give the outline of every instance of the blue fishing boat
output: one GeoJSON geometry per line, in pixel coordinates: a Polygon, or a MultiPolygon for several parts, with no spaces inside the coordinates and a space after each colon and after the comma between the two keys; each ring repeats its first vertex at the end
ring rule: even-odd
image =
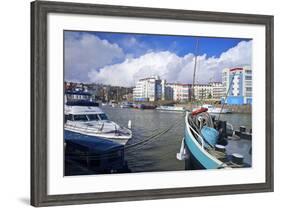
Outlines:
{"type": "MultiPolygon", "coordinates": [[[[215,120],[212,116],[208,113],[206,108],[202,108],[192,112],[187,112],[185,118],[185,130],[181,148],[180,153],[177,154],[177,158],[180,160],[186,160],[186,169],[196,170],[201,169],[213,169],[228,168],[232,168],[251,167],[248,163],[244,161],[244,154],[250,154],[250,152],[237,153],[238,150],[232,147],[229,151],[227,136],[228,138],[230,130],[226,128],[228,127],[226,121],[215,120]]],[[[231,136],[234,132],[232,130],[231,136]]]]}
{"type": "MultiPolygon", "coordinates": [[[[230,168],[249,167],[250,165],[244,162],[244,158],[243,154],[235,152],[236,150],[232,148],[229,152],[227,136],[234,134],[233,125],[227,125],[227,121],[216,120],[215,117],[210,115],[207,108],[202,107],[189,112],[187,110],[185,117],[185,128],[184,137],[183,137],[180,151],[177,155],[177,159],[181,160],[185,160],[186,169],[211,169],[230,168]],[[231,130],[227,127],[231,126],[231,130]]],[[[193,79],[192,90],[192,95],[194,101],[195,99],[194,89],[196,68],[197,56],[195,55],[193,79]]],[[[196,46],[196,50],[195,54],[198,52],[198,40],[197,38],[196,46]]],[[[224,104],[219,112],[219,117],[223,110],[224,104]]],[[[228,97],[229,88],[225,96],[228,97]]]]}

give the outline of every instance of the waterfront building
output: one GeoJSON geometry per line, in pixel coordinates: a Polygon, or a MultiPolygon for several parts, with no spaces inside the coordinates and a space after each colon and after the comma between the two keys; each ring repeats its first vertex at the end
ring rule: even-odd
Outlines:
{"type": "Polygon", "coordinates": [[[208,84],[195,84],[194,87],[194,95],[195,99],[200,100],[207,99],[211,99],[212,97],[212,86],[208,84]]]}
{"type": "Polygon", "coordinates": [[[222,101],[230,105],[252,104],[252,70],[249,66],[245,66],[243,67],[231,68],[227,68],[223,70],[222,74],[223,88],[224,86],[225,95],[228,91],[228,96],[226,100],[223,96],[222,101]]]}
{"type": "Polygon", "coordinates": [[[210,82],[209,84],[211,87],[212,91],[211,95],[212,93],[212,99],[221,100],[221,98],[225,96],[225,87],[224,87],[222,82],[210,82]]]}
{"type": "Polygon", "coordinates": [[[163,99],[165,99],[164,94],[165,96],[165,80],[161,80],[159,76],[154,76],[152,77],[141,79],[137,82],[136,86],[133,90],[133,97],[134,101],[155,101],[163,99]],[[162,95],[163,93],[163,97],[162,95]]]}
{"type": "Polygon", "coordinates": [[[188,101],[190,97],[191,93],[191,84],[187,84],[173,83],[170,83],[166,84],[166,89],[165,87],[166,93],[166,98],[167,100],[182,101],[188,101]]]}

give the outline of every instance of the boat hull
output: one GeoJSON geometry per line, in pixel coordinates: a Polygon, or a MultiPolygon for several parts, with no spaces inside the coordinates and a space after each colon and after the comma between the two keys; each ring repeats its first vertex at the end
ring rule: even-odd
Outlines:
{"type": "Polygon", "coordinates": [[[185,169],[188,170],[201,170],[206,169],[196,158],[191,152],[187,146],[186,148],[189,155],[189,158],[185,160],[185,169]]]}
{"type": "Polygon", "coordinates": [[[132,135],[128,136],[120,136],[116,135],[116,136],[112,134],[112,136],[108,135],[104,136],[97,134],[92,133],[88,133],[84,131],[80,130],[76,128],[70,128],[66,126],[65,125],[65,130],[72,132],[77,133],[88,136],[101,139],[107,140],[118,143],[122,145],[124,145],[129,141],[127,140],[131,139],[132,135]]]}
{"type": "Polygon", "coordinates": [[[188,115],[186,115],[186,122],[185,133],[184,138],[185,144],[190,154],[190,165],[199,169],[216,169],[221,167],[223,163],[216,158],[209,154],[198,142],[195,138],[191,132],[191,130],[187,120],[188,115]]]}
{"type": "Polygon", "coordinates": [[[231,111],[224,109],[222,111],[219,109],[208,109],[208,113],[215,114],[227,114],[231,113],[231,111]]]}
{"type": "Polygon", "coordinates": [[[183,109],[185,108],[175,107],[166,106],[168,107],[159,106],[161,107],[157,107],[156,110],[162,111],[175,112],[184,112],[187,110],[183,109]]]}
{"type": "Polygon", "coordinates": [[[124,158],[124,146],[118,143],[96,137],[81,134],[72,132],[64,129],[64,139],[65,161],[65,167],[64,172],[66,176],[73,175],[101,174],[110,173],[115,173],[130,172],[130,171],[124,158]]]}

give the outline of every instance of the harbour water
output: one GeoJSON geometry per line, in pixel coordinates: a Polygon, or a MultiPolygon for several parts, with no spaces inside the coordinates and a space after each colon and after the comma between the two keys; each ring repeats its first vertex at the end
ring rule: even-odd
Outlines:
{"type": "MultiPolygon", "coordinates": [[[[180,170],[185,170],[185,163],[176,159],[176,154],[179,150],[184,132],[184,113],[176,112],[166,112],[154,110],[142,110],[130,108],[123,108],[106,106],[102,106],[102,110],[106,113],[111,120],[125,127],[128,125],[128,121],[131,120],[132,126],[133,138],[125,145],[125,160],[127,161],[129,169],[133,172],[171,171],[180,170]],[[165,133],[146,142],[147,138],[167,130],[168,129],[170,130],[165,133]],[[139,144],[134,146],[135,142],[139,144]]],[[[220,117],[221,120],[225,120],[233,125],[234,129],[239,129],[240,126],[244,126],[248,129],[252,128],[251,114],[241,114],[234,113],[230,114],[222,114],[220,117]]],[[[244,151],[249,149],[249,141],[241,141],[239,144],[239,149],[244,151]]],[[[251,158],[245,158],[245,161],[251,162],[251,158]]],[[[230,142],[236,145],[231,140],[230,142]]]]}

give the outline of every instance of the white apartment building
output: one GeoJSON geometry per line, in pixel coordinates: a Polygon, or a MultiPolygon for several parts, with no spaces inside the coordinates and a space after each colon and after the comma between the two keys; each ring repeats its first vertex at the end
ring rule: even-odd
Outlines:
{"type": "Polygon", "coordinates": [[[158,77],[160,76],[155,76],[153,77],[152,77],[141,79],[137,82],[136,86],[133,90],[133,100],[138,101],[154,101],[158,100],[165,99],[164,94],[165,96],[165,80],[162,80],[158,77]]]}
{"type": "MultiPolygon", "coordinates": [[[[173,83],[166,83],[166,80],[161,80],[159,76],[154,76],[156,77],[152,77],[141,79],[137,82],[136,86],[133,90],[133,101],[152,101],[163,100],[184,101],[188,101],[192,98],[193,90],[191,84],[173,83]]],[[[225,90],[226,83],[216,82],[212,82],[208,84],[194,84],[194,98],[198,100],[211,99],[217,99],[221,100],[225,95],[225,90]]],[[[227,75],[223,78],[227,80],[227,75]]]]}

